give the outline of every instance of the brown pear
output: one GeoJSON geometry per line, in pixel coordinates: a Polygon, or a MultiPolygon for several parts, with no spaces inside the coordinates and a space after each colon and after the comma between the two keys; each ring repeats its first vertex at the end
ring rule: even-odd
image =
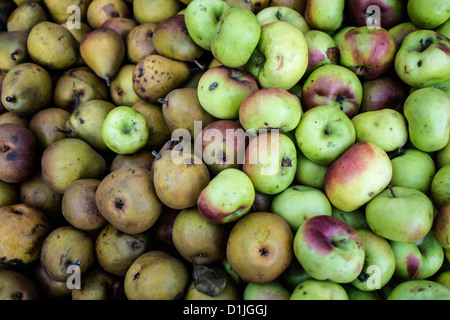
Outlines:
{"type": "Polygon", "coordinates": [[[133,87],[137,95],[142,99],[155,104],[160,98],[164,98],[169,92],[183,84],[190,77],[190,69],[187,63],[170,59],[160,55],[150,55],[143,58],[136,66],[133,75],[133,87]]]}
{"type": "Polygon", "coordinates": [[[156,221],[161,213],[162,205],[156,194],[152,181],[152,172],[148,170],[136,167],[124,167],[109,174],[103,179],[98,187],[95,198],[97,207],[104,218],[111,224],[124,233],[135,234],[143,232],[150,228],[156,221]]]}
{"type": "Polygon", "coordinates": [[[54,229],[48,234],[42,244],[41,250],[40,261],[45,271],[51,279],[65,282],[72,273],[69,267],[78,267],[82,279],[84,273],[96,262],[95,253],[94,242],[87,232],[75,228],[71,226],[64,226],[54,229]]]}
{"type": "Polygon", "coordinates": [[[39,4],[34,2],[26,3],[19,6],[13,11],[9,17],[7,22],[7,26],[8,32],[15,31],[19,31],[30,32],[33,27],[40,22],[47,21],[47,14],[43,7],[39,4]]]}
{"type": "Polygon", "coordinates": [[[139,167],[145,169],[150,170],[154,159],[154,155],[149,150],[144,149],[132,154],[117,154],[112,160],[110,168],[111,172],[119,169],[125,167],[139,167]]]}
{"type": "Polygon", "coordinates": [[[30,31],[27,42],[28,52],[34,62],[46,68],[54,70],[61,70],[66,69],[74,65],[79,60],[79,44],[69,30],[59,24],[48,21],[37,23],[30,31]]]}
{"type": "Polygon", "coordinates": [[[119,17],[115,17],[107,20],[101,25],[101,28],[109,28],[114,30],[121,36],[124,41],[125,42],[126,42],[128,35],[132,29],[138,25],[135,19],[129,18],[119,17]]]}
{"type": "Polygon", "coordinates": [[[6,123],[12,123],[20,125],[24,127],[28,128],[30,120],[30,118],[25,116],[21,116],[16,113],[17,112],[8,111],[1,114],[0,115],[0,125],[6,123]]]}
{"type": "Polygon", "coordinates": [[[147,146],[150,150],[162,148],[163,144],[170,140],[171,132],[164,118],[162,110],[160,105],[150,103],[144,100],[140,100],[131,107],[140,112],[147,120],[149,127],[149,136],[147,146]]]}
{"type": "Polygon", "coordinates": [[[100,28],[103,23],[107,20],[114,17],[130,17],[131,13],[126,3],[122,0],[93,0],[89,5],[87,12],[87,19],[88,23],[92,29],[96,29],[100,28]]]}
{"type": "Polygon", "coordinates": [[[133,28],[129,33],[127,37],[126,43],[127,51],[127,56],[131,63],[136,64],[148,55],[157,53],[153,43],[153,35],[156,28],[158,24],[150,23],[146,23],[144,24],[140,24],[133,28]]]}
{"type": "Polygon", "coordinates": [[[172,59],[183,61],[192,61],[201,57],[204,51],[203,49],[194,42],[187,31],[187,28],[185,22],[184,15],[178,14],[166,19],[159,23],[153,34],[153,41],[155,48],[159,54],[172,59]]]}
{"type": "Polygon", "coordinates": [[[29,275],[24,272],[17,270],[4,270],[0,272],[0,300],[4,301],[11,300],[38,300],[40,297],[39,291],[37,285],[33,279],[29,275]]]}
{"type": "Polygon", "coordinates": [[[217,120],[202,107],[198,98],[197,88],[178,88],[171,91],[164,99],[160,100],[162,103],[162,111],[166,122],[169,128],[172,132],[178,129],[188,130],[194,142],[201,129],[207,126],[217,120]],[[195,132],[195,121],[200,125],[198,132],[195,132]]]}
{"type": "Polygon", "coordinates": [[[109,273],[119,276],[124,276],[131,265],[138,257],[150,249],[152,245],[149,232],[147,231],[137,234],[129,234],[121,232],[111,224],[107,224],[100,232],[96,240],[95,245],[97,260],[100,266],[109,273]]]}
{"type": "Polygon", "coordinates": [[[7,72],[13,67],[19,64],[25,62],[29,58],[28,54],[27,45],[28,33],[24,31],[11,31],[9,32],[0,33],[0,43],[2,44],[0,47],[0,70],[7,72]]]}
{"type": "Polygon", "coordinates": [[[39,146],[42,149],[44,149],[51,145],[54,142],[58,140],[66,137],[66,134],[54,128],[64,128],[65,125],[71,114],[69,111],[61,108],[50,107],[41,110],[35,113],[31,118],[29,122],[29,128],[36,138],[39,146]]]}
{"type": "Polygon", "coordinates": [[[71,0],[44,0],[45,6],[50,15],[51,19],[55,22],[60,24],[65,22],[69,20],[75,11],[69,10],[71,5],[76,5],[78,8],[76,12],[79,13],[79,20],[86,21],[87,9],[92,0],[79,0],[75,1],[71,0]]]}
{"type": "Polygon", "coordinates": [[[2,94],[1,96],[3,105],[8,111],[12,111],[20,115],[27,116],[31,116],[36,112],[46,107],[50,104],[52,97],[52,81],[49,72],[40,65],[33,63],[22,63],[9,70],[4,79],[2,85],[2,94]]]}
{"type": "Polygon", "coordinates": [[[97,76],[105,80],[108,86],[110,85],[112,78],[116,75],[120,68],[125,57],[125,50],[126,52],[125,44],[121,36],[115,31],[111,29],[102,28],[100,29],[96,29],[87,34],[81,43],[80,48],[81,56],[86,64],[88,66],[95,72],[97,76]]]}
{"type": "Polygon", "coordinates": [[[141,100],[139,96],[138,97],[133,88],[133,73],[135,66],[134,64],[124,64],[119,70],[115,77],[111,80],[110,92],[112,101],[118,106],[131,106],[141,100]]]}
{"type": "Polygon", "coordinates": [[[21,203],[5,206],[0,208],[0,234],[2,235],[0,239],[0,265],[15,267],[21,267],[29,265],[39,260],[41,247],[46,236],[51,231],[48,219],[42,212],[34,207],[21,203]]]}
{"type": "Polygon", "coordinates": [[[19,202],[19,185],[14,183],[8,183],[1,180],[0,181],[0,208],[4,206],[15,204],[19,202]]]}
{"type": "Polygon", "coordinates": [[[81,289],[77,290],[72,290],[72,300],[85,300],[89,301],[102,300],[125,300],[126,298],[122,279],[100,268],[96,268],[90,271],[81,279],[81,289]]]}
{"type": "Polygon", "coordinates": [[[73,226],[78,229],[87,231],[96,230],[104,226],[107,222],[103,217],[97,208],[95,201],[95,193],[101,181],[97,179],[79,179],[70,184],[62,196],[61,205],[61,212],[65,219],[73,226]]]}
{"type": "Polygon", "coordinates": [[[84,66],[71,69],[65,72],[60,76],[56,82],[53,94],[55,106],[69,110],[71,112],[78,107],[80,103],[91,100],[109,100],[110,95],[109,93],[109,89],[103,80],[97,76],[94,72],[87,67],[84,66]]]}

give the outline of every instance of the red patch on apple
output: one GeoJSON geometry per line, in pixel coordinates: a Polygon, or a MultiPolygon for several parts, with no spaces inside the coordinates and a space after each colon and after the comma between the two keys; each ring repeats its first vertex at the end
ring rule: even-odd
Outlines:
{"type": "Polygon", "coordinates": [[[420,261],[417,257],[412,254],[409,254],[406,259],[406,265],[408,274],[410,278],[414,277],[418,271],[420,266],[420,261]]]}

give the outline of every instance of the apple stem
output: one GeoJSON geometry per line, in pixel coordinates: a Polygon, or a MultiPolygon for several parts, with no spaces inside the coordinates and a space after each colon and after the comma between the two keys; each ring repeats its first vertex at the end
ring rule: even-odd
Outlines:
{"type": "Polygon", "coordinates": [[[391,195],[395,198],[396,197],[394,192],[393,187],[392,185],[388,185],[389,191],[390,189],[391,195]]]}
{"type": "Polygon", "coordinates": [[[157,151],[153,150],[152,153],[152,154],[158,161],[161,157],[161,156],[157,151]]]}

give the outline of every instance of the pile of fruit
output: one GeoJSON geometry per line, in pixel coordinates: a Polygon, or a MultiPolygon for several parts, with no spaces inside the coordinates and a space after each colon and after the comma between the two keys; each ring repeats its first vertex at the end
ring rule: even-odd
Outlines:
{"type": "Polygon", "coordinates": [[[450,300],[450,0],[0,0],[0,299],[149,300],[450,300]]]}

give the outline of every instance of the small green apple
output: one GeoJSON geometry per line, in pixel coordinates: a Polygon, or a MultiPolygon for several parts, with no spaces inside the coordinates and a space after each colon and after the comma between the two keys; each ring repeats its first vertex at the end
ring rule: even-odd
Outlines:
{"type": "Polygon", "coordinates": [[[349,298],[346,291],[342,285],[328,280],[307,279],[298,284],[290,296],[290,300],[349,300],[349,298]]]}
{"type": "Polygon", "coordinates": [[[319,164],[309,159],[302,154],[300,150],[298,150],[298,155],[297,168],[295,178],[296,183],[312,187],[323,190],[324,186],[324,182],[325,176],[328,166],[319,164]]]}
{"type": "Polygon", "coordinates": [[[450,38],[450,17],[449,19],[437,28],[436,31],[437,32],[447,37],[448,38],[450,38]]]}
{"type": "Polygon", "coordinates": [[[426,29],[432,29],[438,27],[450,18],[450,3],[445,0],[430,0],[426,1],[426,3],[420,0],[409,0],[407,6],[407,10],[408,16],[414,24],[421,28],[426,29]]]}
{"type": "Polygon", "coordinates": [[[435,281],[427,280],[408,280],[403,282],[402,282],[395,287],[393,289],[387,297],[387,300],[450,300],[450,290],[443,285],[435,281]]]}
{"type": "Polygon", "coordinates": [[[133,108],[126,106],[118,106],[110,111],[107,115],[102,125],[102,138],[106,145],[114,152],[121,154],[130,154],[135,153],[145,147],[148,141],[149,133],[149,128],[147,120],[143,114],[133,108]]]}
{"type": "Polygon", "coordinates": [[[333,32],[337,30],[342,26],[344,17],[345,1],[343,0],[310,0],[306,2],[305,14],[305,18],[311,28],[319,30],[326,32],[333,32]]]}
{"type": "Polygon", "coordinates": [[[439,169],[450,162],[450,138],[449,141],[446,146],[442,149],[437,151],[436,154],[436,168],[439,169]]]}
{"type": "Polygon", "coordinates": [[[244,289],[243,296],[243,300],[289,300],[291,293],[288,289],[284,287],[282,283],[278,280],[274,280],[267,283],[248,283],[244,289]]]}
{"type": "Polygon", "coordinates": [[[265,8],[257,13],[256,16],[261,25],[269,24],[270,23],[280,21],[284,21],[288,22],[292,24],[304,33],[311,29],[310,28],[302,14],[294,9],[284,6],[272,6],[265,8]]]}
{"type": "Polygon", "coordinates": [[[431,195],[434,202],[438,209],[442,208],[446,203],[450,201],[450,164],[447,164],[438,170],[433,178],[430,189],[431,195]]]}

